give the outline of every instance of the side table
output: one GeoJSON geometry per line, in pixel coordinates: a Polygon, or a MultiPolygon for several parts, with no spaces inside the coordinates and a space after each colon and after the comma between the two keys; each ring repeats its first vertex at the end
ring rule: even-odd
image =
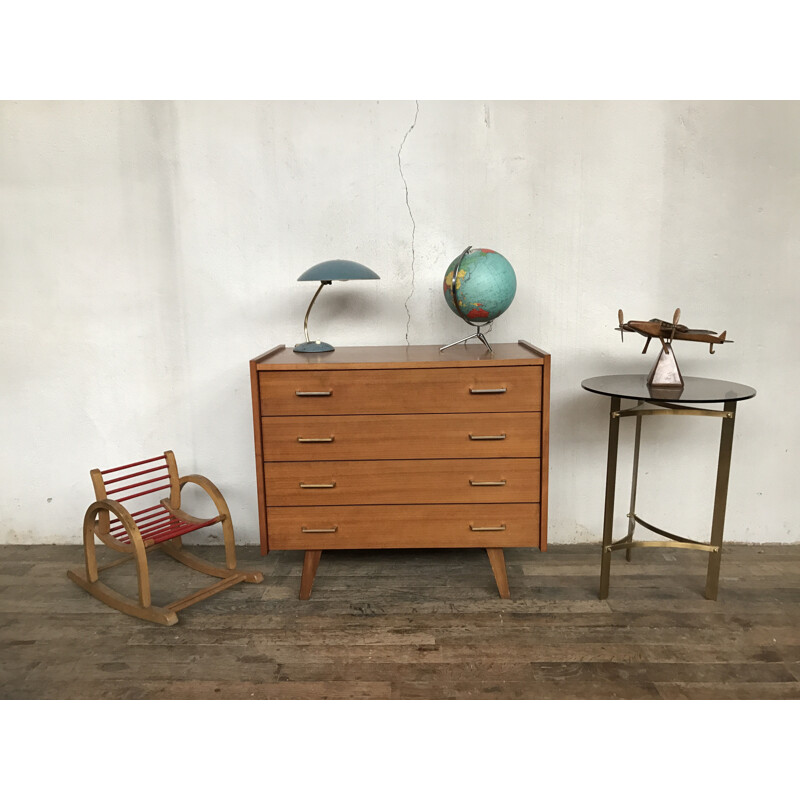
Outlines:
{"type": "Polygon", "coordinates": [[[646,386],[646,375],[610,375],[590,378],[582,381],[582,389],[610,397],[608,450],[599,598],[604,599],[608,596],[611,554],[614,550],[625,549],[628,561],[633,547],[676,547],[709,552],[705,595],[710,601],[717,598],[722,543],[737,402],[754,397],[757,390],[745,385],[722,380],[686,377],[681,391],[646,386]],[[681,537],[656,527],[638,516],[635,509],[642,419],[651,415],[693,415],[722,419],[722,424],[710,542],[704,543],[681,537]],[[627,535],[614,543],[612,539],[620,418],[636,417],[632,483],[627,535]],[[633,533],[637,524],[669,541],[633,541],[633,533]],[[705,405],[723,403],[722,411],[687,404],[705,405]],[[622,399],[638,401],[636,405],[622,409],[622,399]]]}

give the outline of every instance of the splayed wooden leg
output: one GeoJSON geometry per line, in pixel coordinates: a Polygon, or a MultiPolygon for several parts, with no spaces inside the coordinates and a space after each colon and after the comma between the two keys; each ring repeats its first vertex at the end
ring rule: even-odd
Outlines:
{"type": "Polygon", "coordinates": [[[308,600],[310,597],[315,576],[321,555],[322,550],[307,550],[305,551],[301,581],[300,593],[299,596],[301,600],[308,600]]]}
{"type": "Polygon", "coordinates": [[[508,582],[505,562],[502,548],[486,548],[499,593],[502,598],[506,599],[510,599],[510,591],[508,582]]]}

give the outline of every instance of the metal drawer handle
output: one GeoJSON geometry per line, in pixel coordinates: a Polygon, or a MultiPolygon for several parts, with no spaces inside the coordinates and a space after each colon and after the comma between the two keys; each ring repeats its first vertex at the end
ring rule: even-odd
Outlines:
{"type": "Polygon", "coordinates": [[[499,481],[478,481],[470,480],[470,486],[506,486],[506,480],[504,479],[499,481]]]}
{"type": "Polygon", "coordinates": [[[334,533],[338,531],[338,526],[334,526],[331,528],[326,528],[314,529],[303,527],[301,529],[302,533],[316,534],[329,533],[334,533]]]}
{"type": "Polygon", "coordinates": [[[326,484],[306,484],[301,482],[299,485],[301,489],[322,489],[335,488],[337,482],[333,481],[333,482],[326,484]]]}
{"type": "Polygon", "coordinates": [[[506,440],[506,434],[492,435],[477,435],[469,434],[470,440],[475,441],[502,440],[506,440]]]}
{"type": "Polygon", "coordinates": [[[472,394],[501,394],[507,391],[507,387],[488,389],[477,389],[470,387],[469,391],[472,394]]]}
{"type": "Polygon", "coordinates": [[[297,441],[300,443],[330,443],[334,441],[334,437],[332,435],[331,437],[321,438],[309,438],[297,437],[297,441]]]}
{"type": "Polygon", "coordinates": [[[296,391],[295,395],[299,397],[313,397],[332,396],[332,389],[327,391],[296,391]]]}
{"type": "Polygon", "coordinates": [[[476,532],[492,532],[505,531],[506,527],[504,524],[499,526],[493,527],[477,527],[470,524],[470,530],[476,532]]]}

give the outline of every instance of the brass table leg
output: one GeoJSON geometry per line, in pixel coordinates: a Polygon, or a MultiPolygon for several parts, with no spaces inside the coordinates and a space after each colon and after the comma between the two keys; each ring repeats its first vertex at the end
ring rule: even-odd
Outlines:
{"type": "Polygon", "coordinates": [[[609,589],[610,566],[611,552],[609,548],[612,542],[615,492],[619,431],[619,418],[618,414],[621,404],[621,398],[617,396],[612,396],[610,406],[608,448],[604,520],[601,563],[601,571],[599,595],[600,600],[607,598],[609,589]]]}
{"type": "Polygon", "coordinates": [[[705,595],[708,600],[717,600],[722,542],[726,508],[732,449],[736,406],[736,401],[727,401],[723,407],[726,414],[723,418],[717,472],[715,496],[710,543],[715,549],[709,555],[705,595]]]}
{"type": "MultiPolygon", "coordinates": [[[[632,477],[631,493],[628,520],[628,526],[627,541],[632,541],[636,522],[635,517],[635,508],[638,478],[638,473],[642,420],[642,416],[638,415],[636,417],[635,438],[632,477]]],[[[630,563],[632,548],[626,548],[626,560],[630,563]]]]}

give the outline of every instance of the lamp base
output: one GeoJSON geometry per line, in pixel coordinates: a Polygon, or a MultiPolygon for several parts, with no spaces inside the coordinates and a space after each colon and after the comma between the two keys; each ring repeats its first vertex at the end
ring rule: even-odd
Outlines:
{"type": "Polygon", "coordinates": [[[314,353],[329,352],[336,349],[328,343],[320,341],[306,341],[297,344],[293,349],[294,352],[314,353]]]}

